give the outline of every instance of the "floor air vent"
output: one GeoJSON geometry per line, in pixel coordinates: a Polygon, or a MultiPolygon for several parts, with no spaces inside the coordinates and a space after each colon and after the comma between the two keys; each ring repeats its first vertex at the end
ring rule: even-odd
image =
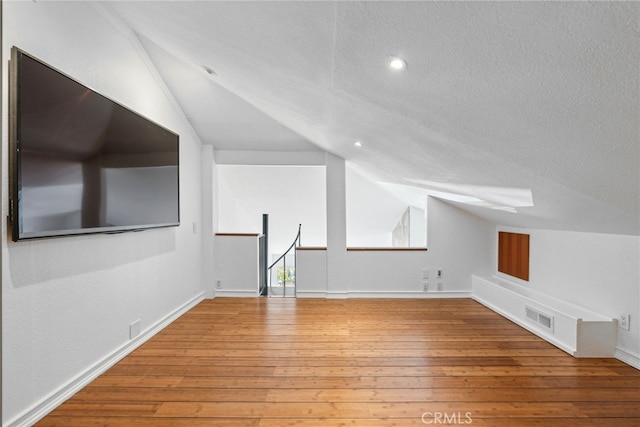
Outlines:
{"type": "Polygon", "coordinates": [[[549,315],[531,307],[525,306],[526,318],[532,322],[537,324],[537,325],[542,327],[547,330],[553,332],[553,316],[549,315]]]}

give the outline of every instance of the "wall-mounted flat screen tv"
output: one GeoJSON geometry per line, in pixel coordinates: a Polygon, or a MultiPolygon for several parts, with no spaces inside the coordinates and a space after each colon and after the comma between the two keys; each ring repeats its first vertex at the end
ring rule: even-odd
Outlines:
{"type": "Polygon", "coordinates": [[[13,240],[93,233],[121,232],[179,225],[179,136],[83,85],[32,56],[14,47],[12,51],[10,70],[10,217],[13,240]]]}

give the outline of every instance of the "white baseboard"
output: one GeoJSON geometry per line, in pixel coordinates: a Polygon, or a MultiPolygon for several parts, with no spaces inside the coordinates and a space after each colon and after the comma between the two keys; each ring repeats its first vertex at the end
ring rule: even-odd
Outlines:
{"type": "Polygon", "coordinates": [[[151,338],[175,320],[202,301],[205,297],[204,291],[174,310],[144,331],[134,339],[121,346],[89,368],[84,371],[35,404],[25,411],[3,424],[4,427],[26,427],[34,424],[114,365],[138,347],[151,338]]]}
{"type": "Polygon", "coordinates": [[[349,291],[346,298],[395,298],[400,299],[404,298],[421,299],[432,299],[455,298],[471,298],[471,292],[463,291],[450,291],[424,292],[404,292],[382,291],[349,291]]]}
{"type": "Polygon", "coordinates": [[[327,292],[325,291],[318,291],[308,290],[304,291],[298,290],[296,292],[296,297],[299,298],[327,298],[327,292]]]}
{"type": "Polygon", "coordinates": [[[640,370],[640,355],[618,347],[615,353],[615,358],[639,370],[640,370]]]}
{"type": "MultiPolygon", "coordinates": [[[[414,292],[380,291],[339,291],[341,292],[318,290],[296,290],[296,297],[303,298],[318,298],[337,299],[360,298],[406,298],[423,299],[446,298],[471,298],[471,292],[465,291],[414,292]]],[[[214,292],[216,297],[257,297],[257,290],[224,290],[218,289],[214,292]]],[[[277,297],[282,295],[274,295],[277,297]]]]}
{"type": "Polygon", "coordinates": [[[372,291],[345,291],[343,292],[325,292],[322,296],[319,292],[317,297],[325,297],[331,299],[367,298],[382,298],[399,299],[403,298],[424,299],[460,298],[471,298],[471,292],[465,291],[451,291],[429,292],[416,292],[372,291]]]}
{"type": "Polygon", "coordinates": [[[259,296],[257,290],[233,290],[215,289],[215,297],[255,297],[259,296]]]}
{"type": "Polygon", "coordinates": [[[325,296],[326,296],[327,299],[347,299],[348,297],[348,293],[346,292],[341,292],[327,291],[325,296]]]}

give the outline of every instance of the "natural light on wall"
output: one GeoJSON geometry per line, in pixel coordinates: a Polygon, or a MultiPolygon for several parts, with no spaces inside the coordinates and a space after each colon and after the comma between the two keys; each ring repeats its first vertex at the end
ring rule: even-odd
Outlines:
{"type": "Polygon", "coordinates": [[[426,247],[426,230],[427,200],[430,196],[444,200],[517,214],[519,208],[533,206],[533,198],[531,190],[522,188],[498,187],[447,183],[406,178],[404,183],[391,183],[378,181],[372,176],[348,162],[346,171],[347,247],[426,247]]]}
{"type": "Polygon", "coordinates": [[[260,233],[262,229],[262,214],[269,214],[269,248],[279,256],[292,242],[298,229],[298,225],[302,223],[302,245],[307,246],[326,246],[326,175],[324,166],[279,166],[217,165],[219,215],[217,230],[222,233],[260,233]]]}
{"type": "Polygon", "coordinates": [[[420,188],[413,192],[408,185],[401,188],[389,188],[377,181],[348,162],[346,170],[346,195],[347,247],[373,247],[377,248],[396,247],[426,247],[426,220],[425,215],[426,197],[420,188]]]}
{"type": "Polygon", "coordinates": [[[517,213],[517,208],[534,206],[533,199],[531,190],[522,188],[496,187],[434,182],[414,179],[405,179],[406,181],[419,186],[426,194],[443,199],[470,205],[483,207],[517,213]]]}

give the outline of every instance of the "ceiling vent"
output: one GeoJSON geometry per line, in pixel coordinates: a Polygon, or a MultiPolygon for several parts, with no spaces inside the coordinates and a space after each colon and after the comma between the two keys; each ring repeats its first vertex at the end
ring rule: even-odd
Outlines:
{"type": "Polygon", "coordinates": [[[525,312],[527,320],[528,320],[549,331],[553,333],[554,317],[550,315],[525,305],[525,312]]]}

